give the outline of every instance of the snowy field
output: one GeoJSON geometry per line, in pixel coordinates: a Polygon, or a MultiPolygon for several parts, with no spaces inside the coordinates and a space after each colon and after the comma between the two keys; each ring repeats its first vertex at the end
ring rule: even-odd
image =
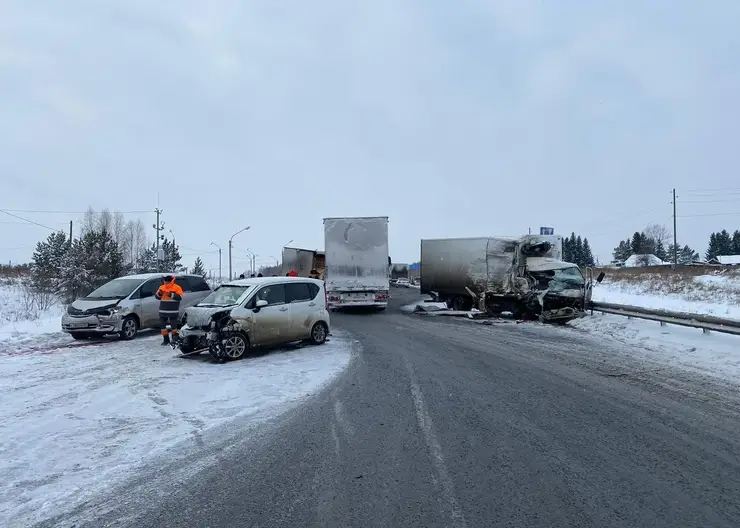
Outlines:
{"type": "Polygon", "coordinates": [[[291,348],[226,364],[214,364],[206,357],[182,359],[169,347],[161,347],[159,334],[148,334],[129,342],[92,342],[65,348],[38,345],[30,346],[2,343],[0,349],[0,453],[0,473],[4,477],[0,498],[0,526],[26,526],[70,509],[134,475],[136,468],[184,440],[196,439],[207,430],[238,418],[268,420],[320,388],[348,364],[351,354],[348,338],[335,334],[324,346],[291,348]]]}
{"type": "Polygon", "coordinates": [[[70,338],[61,332],[61,317],[63,313],[64,307],[53,299],[44,299],[32,294],[17,281],[6,281],[0,282],[0,349],[7,345],[29,343],[35,340],[37,335],[43,334],[48,337],[52,336],[60,340],[70,338]]]}
{"type": "Polygon", "coordinates": [[[658,309],[705,314],[740,320],[740,273],[724,273],[715,275],[701,275],[693,277],[674,276],[670,277],[645,274],[645,277],[632,277],[620,281],[617,273],[613,279],[607,278],[602,284],[594,286],[593,301],[604,302],[658,309]]]}

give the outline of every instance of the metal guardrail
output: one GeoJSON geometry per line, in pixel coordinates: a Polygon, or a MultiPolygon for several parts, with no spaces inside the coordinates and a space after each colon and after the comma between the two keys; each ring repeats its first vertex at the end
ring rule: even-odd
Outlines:
{"type": "Polygon", "coordinates": [[[740,321],[699,314],[665,310],[649,309],[641,307],[608,303],[592,302],[589,307],[592,311],[656,321],[662,324],[670,324],[701,329],[706,332],[711,331],[735,335],[740,335],[740,321]]]}

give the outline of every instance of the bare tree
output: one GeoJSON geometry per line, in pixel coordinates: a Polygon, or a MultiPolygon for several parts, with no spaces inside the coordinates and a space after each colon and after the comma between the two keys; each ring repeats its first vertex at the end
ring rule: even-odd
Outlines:
{"type": "Polygon", "coordinates": [[[644,229],[643,233],[656,244],[661,244],[665,246],[669,241],[671,236],[669,231],[664,225],[654,224],[650,224],[644,229]]]}
{"type": "Polygon", "coordinates": [[[103,209],[98,215],[96,224],[98,232],[104,230],[111,234],[113,233],[114,224],[114,220],[113,213],[108,209],[103,209]]]}
{"type": "Polygon", "coordinates": [[[132,263],[136,263],[141,255],[148,247],[149,242],[145,225],[141,219],[129,221],[128,228],[130,233],[131,247],[130,257],[132,263]]]}
{"type": "Polygon", "coordinates": [[[97,229],[97,219],[96,214],[92,207],[88,207],[87,211],[85,213],[81,223],[80,232],[80,236],[83,236],[97,229]]]}

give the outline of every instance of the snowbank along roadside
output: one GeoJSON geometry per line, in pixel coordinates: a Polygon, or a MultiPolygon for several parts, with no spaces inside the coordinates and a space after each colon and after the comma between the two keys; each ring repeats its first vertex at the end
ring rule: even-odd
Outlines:
{"type": "Polygon", "coordinates": [[[66,337],[61,331],[61,317],[65,307],[57,302],[49,303],[32,294],[18,281],[5,281],[0,284],[0,348],[10,344],[18,344],[29,343],[37,339],[38,335],[53,336],[57,338],[66,337]]]}
{"type": "Polygon", "coordinates": [[[593,301],[636,306],[653,309],[660,309],[709,315],[740,320],[740,274],[731,273],[691,276],[651,274],[647,272],[640,276],[609,277],[601,284],[595,286],[593,292],[593,301]]]}
{"type": "Polygon", "coordinates": [[[0,355],[0,422],[2,426],[0,437],[0,470],[5,481],[0,496],[0,526],[26,526],[72,509],[83,501],[134,475],[137,467],[183,440],[198,437],[202,432],[239,417],[259,416],[260,420],[273,417],[291,404],[314,392],[345,368],[351,357],[350,339],[336,332],[326,345],[283,349],[261,356],[224,364],[213,364],[209,358],[182,359],[170,347],[160,347],[158,335],[142,337],[130,342],[108,342],[38,354],[0,355]]]}

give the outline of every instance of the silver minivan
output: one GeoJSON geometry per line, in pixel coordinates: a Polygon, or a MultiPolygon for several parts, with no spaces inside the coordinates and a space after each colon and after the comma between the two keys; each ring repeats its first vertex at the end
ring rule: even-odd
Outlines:
{"type": "MultiPolygon", "coordinates": [[[[88,296],[76,300],[69,305],[61,321],[62,331],[68,333],[75,339],[82,339],[109,334],[117,334],[123,339],[128,340],[134,338],[139,329],[159,327],[159,300],[153,297],[162,283],[162,279],[167,273],[148,273],[121,277],[105,284],[92,292],[88,296]]],[[[211,293],[211,288],[201,276],[189,274],[168,274],[176,277],[174,281],[182,287],[184,294],[180,307],[180,319],[188,307],[196,304],[211,293]]]]}

